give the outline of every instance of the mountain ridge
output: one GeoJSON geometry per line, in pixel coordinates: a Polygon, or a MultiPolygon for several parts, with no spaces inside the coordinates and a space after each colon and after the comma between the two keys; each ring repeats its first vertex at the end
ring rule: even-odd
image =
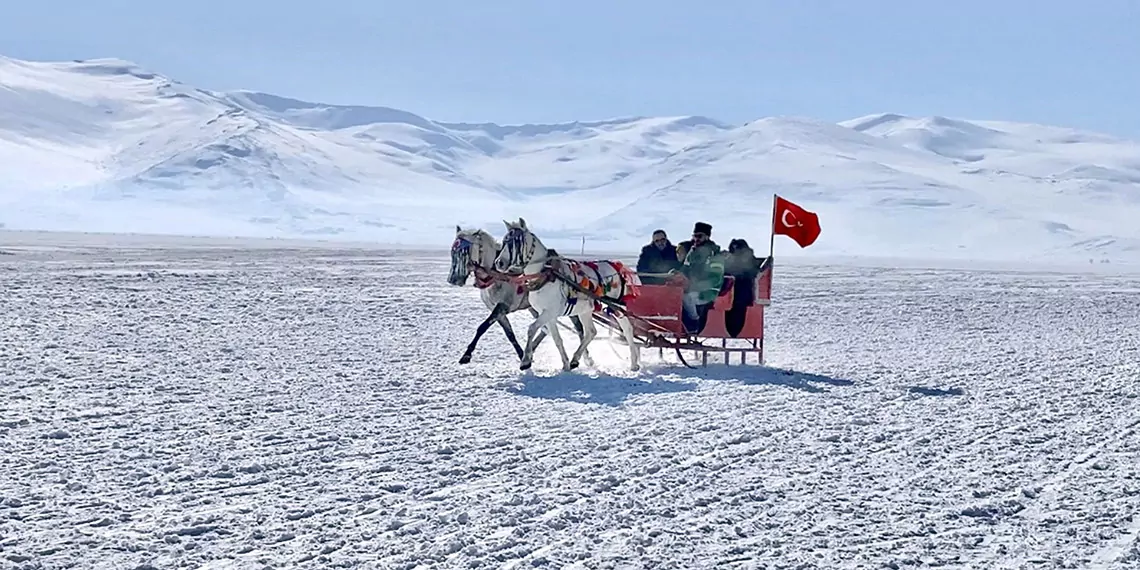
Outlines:
{"type": "Polygon", "coordinates": [[[11,229],[85,230],[111,226],[134,232],[156,226],[174,233],[228,232],[251,237],[318,237],[420,244],[448,242],[456,224],[499,230],[502,219],[523,216],[556,246],[579,242],[582,236],[607,247],[634,248],[659,226],[681,237],[696,219],[712,222],[718,235],[745,236],[755,243],[766,239],[772,194],[778,193],[819,213],[825,234],[808,251],[781,245],[781,254],[945,256],[1140,256],[1140,232],[1131,221],[1140,213],[1140,143],[1104,134],[1048,125],[878,113],[835,123],[806,117],[766,117],[735,126],[706,116],[627,117],[545,124],[508,124],[436,121],[409,111],[381,106],[331,105],[249,90],[215,92],[189,86],[125,60],[104,58],[66,62],[31,62],[0,56],[0,159],[9,167],[0,179],[0,223],[11,229]]]}

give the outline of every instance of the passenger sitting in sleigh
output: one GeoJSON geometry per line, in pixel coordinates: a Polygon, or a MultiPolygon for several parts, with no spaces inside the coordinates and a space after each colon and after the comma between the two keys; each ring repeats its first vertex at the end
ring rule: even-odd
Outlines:
{"type": "Polygon", "coordinates": [[[704,328],[707,321],[707,315],[720,292],[724,281],[724,257],[719,246],[711,238],[712,225],[702,222],[697,222],[694,227],[692,238],[677,245],[678,258],[682,263],[681,272],[684,276],[686,282],[684,295],[682,299],[682,321],[688,333],[695,334],[704,328]]]}
{"type": "Polygon", "coordinates": [[[651,243],[643,247],[639,256],[636,269],[643,284],[666,284],[673,278],[670,274],[680,270],[682,266],[681,260],[677,256],[677,250],[669,240],[664,230],[658,229],[653,232],[651,243]]]}
{"type": "Polygon", "coordinates": [[[747,316],[748,308],[755,302],[756,290],[756,279],[769,259],[756,257],[753,250],[745,240],[737,238],[731,241],[726,255],[724,264],[726,280],[722,293],[728,293],[728,276],[732,277],[732,286],[733,300],[731,308],[725,312],[725,323],[726,331],[730,336],[735,337],[743,330],[747,316]]]}
{"type": "Polygon", "coordinates": [[[734,296],[738,298],[742,296],[747,296],[746,303],[751,303],[753,294],[752,285],[768,259],[755,257],[754,251],[744,239],[732,239],[725,255],[724,272],[726,277],[730,276],[734,278],[735,285],[734,296]],[[745,287],[741,288],[742,283],[745,287]]]}

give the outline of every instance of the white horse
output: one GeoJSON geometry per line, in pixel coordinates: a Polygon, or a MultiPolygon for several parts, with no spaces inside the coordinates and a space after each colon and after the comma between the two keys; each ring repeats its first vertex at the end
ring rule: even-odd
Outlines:
{"type": "MultiPolygon", "coordinates": [[[[475,334],[459,361],[462,365],[469,363],[477,343],[493,322],[498,322],[521,360],[524,352],[517,340],[507,315],[516,311],[526,309],[537,319],[538,313],[530,305],[527,293],[523,287],[508,276],[492,269],[500,247],[494,237],[481,229],[465,230],[456,225],[456,237],[451,250],[451,264],[448,277],[449,284],[456,286],[465,286],[469,277],[474,274],[474,286],[480,289],[481,300],[491,312],[478,327],[475,334]]],[[[580,319],[574,317],[574,326],[580,338],[584,334],[580,319]]],[[[545,331],[534,343],[539,344],[545,335],[545,331]]]]}
{"type": "MultiPolygon", "coordinates": [[[[525,220],[521,218],[515,223],[504,221],[507,229],[502,248],[494,263],[495,270],[511,274],[521,274],[527,281],[530,305],[539,312],[537,318],[528,328],[527,343],[520,366],[523,370],[530,368],[537,344],[536,335],[543,327],[554,341],[562,360],[564,370],[570,370],[577,367],[590,342],[597,336],[597,330],[593,320],[595,300],[570,284],[582,282],[600,296],[623,304],[626,296],[640,285],[635,273],[627,270],[621,262],[606,260],[583,262],[561,257],[544,246],[541,242],[526,226],[525,220]],[[579,347],[572,358],[568,358],[557,328],[557,320],[561,315],[579,319],[584,330],[579,347]]],[[[631,371],[640,370],[640,352],[634,338],[632,325],[623,314],[617,311],[614,315],[621,328],[630,351],[631,371]]]]}

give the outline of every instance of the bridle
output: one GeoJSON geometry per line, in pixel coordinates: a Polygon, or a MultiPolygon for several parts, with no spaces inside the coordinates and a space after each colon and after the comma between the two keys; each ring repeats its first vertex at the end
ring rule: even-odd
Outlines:
{"type": "Polygon", "coordinates": [[[458,236],[452,246],[453,263],[461,264],[464,270],[473,274],[475,287],[483,289],[491,286],[497,281],[515,281],[517,280],[492,268],[485,267],[476,261],[471,254],[471,248],[475,245],[471,240],[458,236]]]}
{"type": "Polygon", "coordinates": [[[524,254],[523,250],[526,245],[526,238],[527,232],[522,228],[515,227],[509,229],[504,241],[503,247],[508,253],[508,258],[511,267],[520,267],[520,271],[535,261],[533,258],[537,249],[537,240],[531,240],[528,250],[524,254]]]}
{"type": "Polygon", "coordinates": [[[561,263],[557,263],[558,255],[551,255],[551,250],[547,249],[544,259],[534,259],[538,246],[538,240],[532,238],[528,248],[526,242],[527,232],[526,228],[514,227],[509,229],[504,239],[503,248],[508,252],[508,259],[512,267],[520,267],[520,273],[515,279],[519,281],[529,290],[537,290],[552,281],[565,281],[566,277],[562,273],[561,263]],[[525,273],[525,267],[541,262],[541,269],[535,273],[525,273]],[[551,266],[551,261],[557,262],[551,266]]]}

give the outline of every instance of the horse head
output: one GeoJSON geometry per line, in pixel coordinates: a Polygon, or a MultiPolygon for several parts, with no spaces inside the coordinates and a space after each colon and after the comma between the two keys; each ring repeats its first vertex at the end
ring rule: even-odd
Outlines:
{"type": "Polygon", "coordinates": [[[486,272],[494,263],[499,247],[493,236],[482,229],[464,230],[456,225],[456,237],[451,249],[451,265],[448,278],[449,284],[457,286],[465,285],[468,277],[475,271],[477,280],[486,279],[486,272]]]}
{"type": "Polygon", "coordinates": [[[537,237],[527,228],[525,220],[521,216],[517,222],[504,221],[507,231],[501,250],[495,260],[495,270],[502,272],[512,274],[522,273],[527,265],[538,259],[545,259],[546,249],[537,237]]]}

